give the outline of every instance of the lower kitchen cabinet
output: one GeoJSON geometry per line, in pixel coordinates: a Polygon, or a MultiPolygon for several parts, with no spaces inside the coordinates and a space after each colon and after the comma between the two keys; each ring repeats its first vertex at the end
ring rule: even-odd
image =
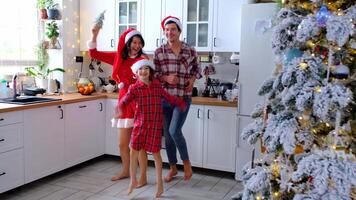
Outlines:
{"type": "Polygon", "coordinates": [[[64,169],[64,113],[63,106],[49,106],[35,109],[25,110],[24,113],[24,141],[25,173],[25,184],[64,169]]]}
{"type": "Polygon", "coordinates": [[[186,121],[183,127],[183,133],[185,137],[192,166],[225,171],[231,172],[235,172],[235,166],[236,130],[236,108],[228,107],[195,105],[191,105],[186,121]]]}
{"type": "Polygon", "coordinates": [[[17,112],[0,113],[0,193],[4,192],[24,184],[24,159],[23,150],[23,111],[17,112]]]}
{"type": "Polygon", "coordinates": [[[114,155],[119,156],[120,154],[118,146],[118,128],[114,127],[112,127],[111,119],[113,118],[115,114],[115,110],[117,103],[117,99],[107,99],[106,102],[106,109],[105,126],[106,130],[105,139],[105,154],[114,155]]]}
{"type": "Polygon", "coordinates": [[[66,167],[72,166],[104,154],[105,136],[105,129],[104,125],[105,115],[105,106],[103,100],[94,100],[92,101],[88,101],[77,103],[70,104],[66,105],[65,110],[65,146],[64,150],[65,154],[65,159],[66,167]]]}

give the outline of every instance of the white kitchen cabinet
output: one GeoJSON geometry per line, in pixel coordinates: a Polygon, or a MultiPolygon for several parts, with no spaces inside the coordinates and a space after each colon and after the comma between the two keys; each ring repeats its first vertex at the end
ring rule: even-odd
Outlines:
{"type": "Polygon", "coordinates": [[[214,0],[214,11],[213,26],[212,51],[217,52],[240,52],[241,23],[241,10],[242,0],[214,0]]]}
{"type": "Polygon", "coordinates": [[[88,101],[70,104],[66,105],[65,110],[64,119],[65,117],[65,142],[64,147],[66,168],[99,156],[104,153],[103,146],[105,142],[105,129],[104,125],[105,113],[105,108],[102,100],[94,100],[92,101],[88,101]]]}
{"type": "Polygon", "coordinates": [[[0,113],[0,193],[4,192],[24,184],[24,174],[23,151],[23,112],[21,111],[14,112],[0,113]]]}
{"type": "Polygon", "coordinates": [[[91,39],[91,29],[93,25],[96,18],[99,14],[105,10],[105,16],[104,25],[99,34],[97,40],[97,49],[103,51],[115,51],[116,47],[117,37],[115,17],[116,5],[115,0],[103,0],[99,1],[95,0],[80,0],[80,50],[84,51],[88,50],[86,42],[91,39]]]}
{"type": "Polygon", "coordinates": [[[24,173],[23,152],[23,148],[20,148],[15,150],[0,154],[0,194],[6,191],[14,188],[24,184],[24,173]]]}
{"type": "Polygon", "coordinates": [[[104,0],[100,1],[92,0],[80,0],[80,51],[87,51],[88,49],[86,45],[86,42],[91,39],[91,29],[93,25],[95,20],[101,12],[105,11],[105,18],[103,27],[100,31],[98,38],[97,45],[97,49],[101,51],[116,51],[117,43],[120,35],[128,28],[133,28],[140,29],[140,24],[139,20],[140,16],[140,0],[104,0]]]}
{"type": "Polygon", "coordinates": [[[199,167],[203,167],[203,141],[204,133],[203,135],[204,125],[204,107],[202,106],[195,105],[191,105],[186,120],[182,129],[187,145],[189,156],[192,166],[199,167]]]}
{"type": "Polygon", "coordinates": [[[118,136],[118,128],[114,127],[112,127],[112,123],[111,120],[114,116],[115,114],[115,110],[117,103],[117,99],[107,99],[106,102],[106,109],[105,126],[106,130],[105,141],[105,154],[114,155],[119,156],[120,154],[118,146],[119,139],[118,136]]]}
{"type": "Polygon", "coordinates": [[[49,106],[35,109],[25,110],[24,113],[24,141],[25,173],[25,184],[56,172],[64,169],[64,117],[63,106],[49,106]]]}
{"type": "Polygon", "coordinates": [[[204,153],[203,166],[206,168],[220,170],[224,171],[235,172],[236,139],[237,135],[236,120],[236,108],[221,107],[213,106],[205,106],[205,115],[204,136],[204,153]]]}
{"type": "MultiPolygon", "coordinates": [[[[156,48],[165,42],[165,38],[164,33],[161,27],[161,20],[167,16],[173,16],[177,17],[182,21],[183,11],[183,1],[179,0],[154,0],[156,1],[142,0],[142,15],[141,19],[142,25],[142,34],[145,41],[145,45],[144,50],[146,52],[154,52],[156,48]]],[[[182,39],[184,37],[181,35],[182,39]]]]}
{"type": "Polygon", "coordinates": [[[197,51],[230,52],[240,52],[240,35],[241,13],[241,7],[242,1],[230,0],[184,0],[184,5],[183,9],[184,13],[184,26],[183,30],[184,40],[190,45],[195,47],[197,51]]]}
{"type": "Polygon", "coordinates": [[[185,137],[192,166],[225,171],[234,172],[235,170],[236,130],[236,108],[215,106],[191,105],[186,121],[183,127],[183,133],[185,137]]]}

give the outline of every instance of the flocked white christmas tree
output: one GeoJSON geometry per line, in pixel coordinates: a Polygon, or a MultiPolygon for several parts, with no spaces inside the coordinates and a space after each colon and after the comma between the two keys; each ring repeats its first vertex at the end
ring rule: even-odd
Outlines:
{"type": "Polygon", "coordinates": [[[257,94],[265,97],[265,103],[258,105],[252,115],[255,121],[243,129],[242,138],[253,144],[261,142],[262,158],[254,161],[253,167],[248,163],[243,171],[244,190],[233,198],[246,200],[255,199],[334,200],[347,200],[356,199],[356,164],[355,155],[356,125],[356,69],[355,59],[356,51],[356,6],[354,0],[283,0],[278,3],[280,7],[272,35],[272,46],[276,59],[276,69],[273,76],[264,82],[257,94]]]}

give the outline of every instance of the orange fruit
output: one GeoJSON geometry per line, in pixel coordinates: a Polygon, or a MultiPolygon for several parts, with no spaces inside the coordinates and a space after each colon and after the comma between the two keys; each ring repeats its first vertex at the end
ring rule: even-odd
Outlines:
{"type": "Polygon", "coordinates": [[[83,94],[84,90],[84,88],[83,87],[79,87],[78,89],[79,93],[83,94]]]}
{"type": "Polygon", "coordinates": [[[94,84],[92,83],[88,83],[88,86],[94,86],[94,84]]]}
{"type": "Polygon", "coordinates": [[[94,86],[92,85],[87,86],[89,87],[90,92],[93,92],[94,90],[94,86]]]}

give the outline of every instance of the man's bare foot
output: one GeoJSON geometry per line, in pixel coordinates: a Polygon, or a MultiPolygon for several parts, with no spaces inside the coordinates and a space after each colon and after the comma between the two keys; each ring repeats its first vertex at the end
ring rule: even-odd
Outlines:
{"type": "Polygon", "coordinates": [[[174,169],[171,168],[168,173],[164,178],[164,181],[168,183],[169,182],[173,180],[173,179],[177,174],[178,173],[176,168],[174,169]]]}
{"type": "Polygon", "coordinates": [[[186,180],[190,180],[190,177],[191,179],[193,173],[192,170],[191,164],[189,160],[185,160],[184,162],[183,160],[184,168],[184,176],[183,180],[188,181],[186,180]]]}
{"type": "Polygon", "coordinates": [[[111,181],[116,181],[122,179],[128,178],[129,177],[129,173],[121,172],[120,173],[116,175],[111,178],[111,181]]]}
{"type": "Polygon", "coordinates": [[[161,197],[161,196],[163,193],[164,192],[163,187],[163,182],[162,181],[159,183],[157,183],[157,188],[155,197],[157,198],[161,197]]]}
{"type": "Polygon", "coordinates": [[[130,195],[134,189],[135,188],[137,187],[137,181],[135,180],[131,180],[129,186],[127,195],[130,195]]]}

